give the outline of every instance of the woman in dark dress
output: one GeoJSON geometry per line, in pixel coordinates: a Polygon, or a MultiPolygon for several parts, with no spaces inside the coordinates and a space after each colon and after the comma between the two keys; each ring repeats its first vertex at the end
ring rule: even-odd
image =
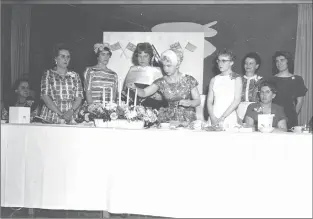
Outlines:
{"type": "Polygon", "coordinates": [[[284,111],[288,119],[287,124],[288,129],[298,125],[298,116],[301,110],[303,103],[303,99],[306,94],[307,90],[308,90],[305,85],[302,77],[298,75],[294,75],[294,62],[291,53],[283,51],[277,51],[273,57],[273,64],[274,76],[268,79],[276,83],[277,89],[277,94],[273,101],[275,103],[284,107],[284,111]]]}

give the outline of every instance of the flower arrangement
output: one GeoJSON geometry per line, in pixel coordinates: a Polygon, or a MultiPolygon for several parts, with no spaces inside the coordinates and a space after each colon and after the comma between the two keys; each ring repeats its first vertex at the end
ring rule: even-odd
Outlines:
{"type": "Polygon", "coordinates": [[[78,118],[77,118],[76,122],[80,123],[85,121],[86,122],[94,121],[96,119],[101,119],[105,122],[121,119],[119,120],[126,120],[130,122],[135,121],[143,121],[149,126],[157,122],[157,116],[158,112],[149,108],[145,108],[144,106],[129,106],[123,102],[120,106],[115,103],[108,103],[104,106],[100,103],[94,103],[90,105],[83,107],[78,114],[78,118]]]}
{"type": "Polygon", "coordinates": [[[172,121],[187,122],[189,123],[194,121],[198,118],[196,118],[196,113],[193,111],[186,110],[183,108],[182,107],[166,108],[161,107],[158,113],[158,120],[160,123],[164,123],[172,121]]]}

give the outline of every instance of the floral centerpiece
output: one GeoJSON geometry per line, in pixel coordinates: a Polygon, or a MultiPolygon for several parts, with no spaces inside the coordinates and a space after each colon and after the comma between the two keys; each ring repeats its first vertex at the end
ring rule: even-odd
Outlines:
{"type": "Polygon", "coordinates": [[[144,123],[144,125],[149,127],[157,122],[157,111],[141,106],[129,106],[123,102],[120,106],[115,103],[108,103],[104,106],[100,103],[96,103],[89,105],[79,111],[78,116],[76,121],[77,123],[94,121],[100,119],[107,123],[109,125],[106,127],[117,127],[126,126],[131,123],[140,122],[144,123]]]}

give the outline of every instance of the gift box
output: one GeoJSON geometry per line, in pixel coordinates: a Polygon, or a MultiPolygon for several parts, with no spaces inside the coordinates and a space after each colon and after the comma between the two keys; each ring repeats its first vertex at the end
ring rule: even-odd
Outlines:
{"type": "Polygon", "coordinates": [[[9,110],[9,123],[16,123],[21,124],[30,123],[30,107],[10,107],[9,110]]]}

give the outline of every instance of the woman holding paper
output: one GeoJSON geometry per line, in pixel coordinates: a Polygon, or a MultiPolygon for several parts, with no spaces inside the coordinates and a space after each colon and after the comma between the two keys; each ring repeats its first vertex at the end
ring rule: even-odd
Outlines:
{"type": "Polygon", "coordinates": [[[282,131],[286,132],[287,130],[287,118],[282,107],[276,104],[272,103],[273,99],[276,97],[277,89],[276,84],[270,81],[263,81],[260,86],[260,102],[256,103],[253,103],[249,105],[244,119],[246,124],[250,126],[257,127],[258,127],[258,115],[261,114],[270,114],[274,115],[272,125],[277,131],[282,131]]]}
{"type": "MultiPolygon", "coordinates": [[[[124,90],[123,94],[125,95],[127,91],[126,88],[128,84],[134,83],[139,88],[144,88],[150,85],[157,79],[163,77],[163,75],[160,68],[152,66],[152,61],[155,55],[156,51],[154,52],[152,45],[146,42],[144,43],[138,43],[134,51],[132,59],[134,66],[131,66],[126,76],[124,84],[124,90]]],[[[143,99],[137,99],[143,106],[150,107],[154,109],[158,109],[163,106],[163,107],[167,105],[167,102],[163,100],[162,96],[161,96],[160,92],[156,92],[156,93],[150,96],[143,99]]],[[[130,92],[129,95],[132,100],[131,101],[135,104],[139,104],[134,99],[136,98],[133,92],[130,92]]]]}
{"type": "Polygon", "coordinates": [[[86,94],[86,100],[87,104],[97,103],[102,102],[116,102],[117,97],[118,93],[118,77],[116,73],[107,67],[107,66],[112,55],[112,53],[110,49],[110,45],[107,43],[98,43],[94,45],[94,50],[97,60],[97,64],[91,67],[87,67],[84,73],[84,87],[86,94]]]}
{"type": "Polygon", "coordinates": [[[152,95],[159,91],[168,103],[168,108],[173,109],[173,112],[171,120],[180,120],[178,113],[185,116],[185,118],[188,118],[189,122],[196,120],[195,107],[200,106],[200,97],[199,92],[197,87],[198,83],[194,77],[190,75],[182,73],[178,70],[183,59],[183,54],[180,50],[170,49],[162,53],[161,58],[160,58],[163,65],[163,69],[166,75],[156,80],[149,86],[144,89],[137,88],[133,83],[128,85],[128,87],[137,90],[138,96],[143,97],[151,96],[152,95]]]}
{"type": "Polygon", "coordinates": [[[72,122],[74,118],[77,114],[78,108],[80,107],[83,97],[83,91],[80,76],[76,72],[68,70],[68,66],[71,59],[69,49],[63,46],[59,46],[55,51],[54,58],[55,63],[55,67],[44,72],[41,81],[41,97],[44,102],[44,104],[41,110],[40,116],[42,119],[51,123],[62,123],[64,119],[66,123],[72,122]]]}

